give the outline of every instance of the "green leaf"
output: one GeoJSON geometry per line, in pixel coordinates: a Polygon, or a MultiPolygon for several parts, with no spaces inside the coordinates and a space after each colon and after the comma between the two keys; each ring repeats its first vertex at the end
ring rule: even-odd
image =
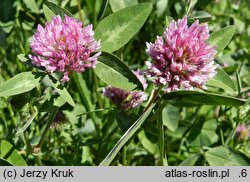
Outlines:
{"type": "Polygon", "coordinates": [[[209,13],[202,11],[198,11],[194,13],[193,13],[191,17],[189,18],[194,19],[198,19],[202,21],[206,21],[212,18],[212,17],[209,13]]]}
{"type": "MultiPolygon", "coordinates": [[[[216,133],[217,127],[217,121],[215,120],[209,120],[204,123],[200,132],[198,136],[192,141],[190,141],[191,143],[191,145],[196,146],[202,147],[203,146],[209,146],[214,143],[217,142],[219,137],[218,136],[216,133]]],[[[196,132],[197,134],[197,131],[196,132]]]]}
{"type": "Polygon", "coordinates": [[[138,0],[118,0],[120,1],[116,0],[109,0],[109,2],[111,6],[112,11],[115,12],[125,8],[131,6],[138,4],[138,0]]]}
{"type": "Polygon", "coordinates": [[[162,113],[163,125],[167,127],[169,130],[174,131],[178,128],[179,120],[179,108],[170,104],[169,104],[163,109],[162,113]]]}
{"type": "Polygon", "coordinates": [[[162,118],[161,114],[160,117],[159,115],[157,119],[158,135],[158,143],[160,158],[160,164],[164,166],[168,166],[168,164],[165,154],[165,140],[164,131],[164,127],[162,119],[162,118]]]}
{"type": "Polygon", "coordinates": [[[113,52],[119,49],[123,46],[137,33],[144,23],[149,15],[152,9],[152,4],[150,3],[142,3],[137,5],[125,8],[112,14],[105,18],[100,22],[96,28],[95,33],[95,37],[97,40],[101,40],[101,49],[102,51],[113,52]]]}
{"type": "Polygon", "coordinates": [[[27,165],[24,159],[18,154],[13,145],[8,142],[9,141],[2,140],[1,143],[1,153],[0,157],[4,159],[10,163],[11,164],[17,166],[27,166],[27,165]]]}
{"type": "Polygon", "coordinates": [[[60,84],[60,82],[56,80],[53,76],[49,75],[50,81],[51,79],[51,84],[62,98],[72,106],[73,106],[74,108],[75,104],[71,96],[68,92],[66,88],[60,84]]]}
{"type": "Polygon", "coordinates": [[[16,135],[18,136],[26,130],[35,118],[37,116],[38,112],[35,112],[35,113],[31,115],[31,116],[28,120],[27,122],[26,120],[26,122],[22,128],[17,131],[16,135]]]}
{"type": "Polygon", "coordinates": [[[106,166],[110,165],[110,164],[120,150],[125,144],[136,132],[147,118],[151,112],[154,106],[154,104],[153,104],[140,116],[138,120],[135,121],[135,122],[125,133],[116,144],[106,157],[100,164],[99,166],[106,166]]]}
{"type": "Polygon", "coordinates": [[[235,98],[237,97],[224,96],[220,94],[209,93],[198,91],[194,91],[180,90],[178,91],[174,91],[169,93],[165,93],[163,97],[163,99],[168,100],[175,100],[187,102],[195,104],[216,105],[220,105],[237,106],[244,105],[246,101],[245,99],[235,98]]]}
{"type": "Polygon", "coordinates": [[[166,27],[168,27],[171,22],[172,21],[175,19],[169,16],[166,16],[165,19],[166,27]]]}
{"type": "Polygon", "coordinates": [[[52,17],[58,15],[62,17],[63,20],[65,15],[72,17],[74,16],[71,13],[55,4],[51,2],[47,1],[43,4],[43,9],[45,16],[48,21],[50,21],[52,17]]]}
{"type": "Polygon", "coordinates": [[[146,132],[142,130],[138,135],[139,139],[139,140],[144,148],[150,152],[151,154],[155,154],[158,153],[159,150],[157,145],[156,143],[152,143],[147,137],[145,133],[146,132]]]}
{"type": "Polygon", "coordinates": [[[229,43],[233,36],[235,32],[236,28],[235,26],[231,25],[228,26],[223,28],[212,33],[207,41],[210,45],[216,46],[217,54],[215,55],[219,55],[229,43]]]}
{"type": "Polygon", "coordinates": [[[134,117],[133,117],[129,115],[125,112],[123,111],[121,111],[116,114],[116,118],[118,125],[122,131],[126,132],[128,128],[132,125],[135,120],[134,117]]]}
{"type": "Polygon", "coordinates": [[[200,157],[202,155],[198,154],[193,154],[195,155],[192,155],[185,160],[179,165],[181,166],[194,166],[197,161],[200,157]]]}
{"type": "Polygon", "coordinates": [[[13,28],[15,24],[15,22],[14,21],[2,22],[0,20],[0,26],[3,31],[8,34],[10,33],[13,28]]]}
{"type": "Polygon", "coordinates": [[[103,52],[101,56],[99,56],[98,61],[99,61],[94,70],[97,75],[102,81],[111,86],[127,90],[132,90],[136,88],[143,89],[142,83],[140,81],[127,65],[117,57],[111,54],[103,52]]]}
{"type": "Polygon", "coordinates": [[[236,151],[232,149],[221,146],[213,148],[212,148],[208,150],[205,154],[205,157],[208,162],[211,166],[249,166],[250,164],[250,160],[245,156],[239,152],[236,151]]]}
{"type": "Polygon", "coordinates": [[[156,13],[158,17],[162,17],[161,16],[166,14],[166,10],[169,4],[169,0],[158,0],[156,3],[156,9],[155,13],[156,13]]]}
{"type": "Polygon", "coordinates": [[[225,89],[223,90],[227,91],[231,92],[236,93],[237,88],[235,83],[234,80],[232,80],[228,74],[222,69],[217,68],[219,69],[215,70],[217,71],[217,73],[213,79],[209,80],[206,84],[206,85],[215,87],[225,89]]]}
{"type": "Polygon", "coordinates": [[[27,72],[23,72],[19,74],[4,82],[4,83],[0,85],[0,97],[6,97],[14,95],[17,95],[22,93],[27,92],[31,90],[36,87],[44,76],[44,74],[43,73],[27,72]]]}
{"type": "Polygon", "coordinates": [[[192,11],[194,7],[198,1],[199,0],[188,0],[189,3],[187,9],[187,15],[189,15],[192,11]]]}
{"type": "Polygon", "coordinates": [[[238,71],[236,71],[236,75],[237,87],[237,91],[238,95],[240,95],[242,88],[242,83],[241,85],[242,82],[238,71]]]}
{"type": "Polygon", "coordinates": [[[74,82],[75,82],[81,96],[83,100],[83,104],[86,108],[88,112],[93,111],[95,109],[95,105],[93,103],[91,99],[91,94],[92,94],[90,90],[88,89],[86,81],[84,80],[82,75],[81,73],[77,73],[73,75],[74,82]]]}
{"type": "Polygon", "coordinates": [[[27,55],[25,54],[18,54],[17,57],[20,61],[24,63],[28,61],[29,59],[27,55]]]}
{"type": "Polygon", "coordinates": [[[202,116],[198,118],[196,122],[195,120],[195,122],[190,129],[189,133],[187,137],[188,142],[190,143],[198,137],[198,136],[201,132],[201,130],[204,124],[204,120],[205,120],[204,116],[202,116]]]}
{"type": "Polygon", "coordinates": [[[38,14],[39,14],[39,8],[35,0],[24,0],[24,2],[26,5],[31,11],[32,12],[38,14]]]}
{"type": "Polygon", "coordinates": [[[0,166],[13,166],[13,164],[12,164],[6,160],[1,157],[0,158],[0,166]]]}
{"type": "Polygon", "coordinates": [[[65,100],[62,96],[58,96],[55,100],[54,98],[53,105],[60,108],[61,107],[67,102],[65,100]]]}

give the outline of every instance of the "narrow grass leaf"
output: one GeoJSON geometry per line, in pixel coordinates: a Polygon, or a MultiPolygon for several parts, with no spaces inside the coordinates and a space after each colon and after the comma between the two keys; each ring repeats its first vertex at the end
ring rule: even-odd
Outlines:
{"type": "Polygon", "coordinates": [[[24,132],[29,126],[35,118],[37,116],[38,112],[36,112],[31,115],[31,116],[26,122],[23,127],[18,130],[16,134],[18,136],[24,132]]]}
{"type": "Polygon", "coordinates": [[[149,114],[150,114],[154,106],[155,105],[151,105],[147,111],[142,114],[139,118],[126,132],[116,144],[106,157],[100,164],[99,166],[106,166],[110,165],[110,164],[113,160],[117,154],[120,150],[126,143],[136,132],[147,118],[149,114]]]}
{"type": "Polygon", "coordinates": [[[238,71],[236,71],[236,77],[237,85],[237,89],[238,95],[240,95],[242,88],[241,79],[238,71]]]}

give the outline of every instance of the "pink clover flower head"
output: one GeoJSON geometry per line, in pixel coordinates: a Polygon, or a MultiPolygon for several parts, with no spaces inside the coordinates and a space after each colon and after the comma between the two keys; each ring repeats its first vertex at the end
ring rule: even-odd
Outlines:
{"type": "Polygon", "coordinates": [[[242,141],[247,140],[250,136],[250,127],[248,125],[244,124],[238,124],[238,125],[236,129],[236,136],[238,140],[242,141]]]}
{"type": "Polygon", "coordinates": [[[126,91],[122,89],[114,87],[109,86],[103,90],[103,95],[108,98],[115,104],[119,107],[124,110],[129,110],[133,108],[138,107],[143,101],[147,100],[147,96],[144,92],[138,91],[126,91]]]}
{"type": "Polygon", "coordinates": [[[164,92],[169,92],[180,89],[191,90],[196,87],[202,89],[206,89],[205,84],[211,78],[216,74],[215,69],[219,66],[214,64],[214,57],[216,53],[215,46],[210,46],[206,41],[209,37],[209,30],[207,24],[199,24],[199,21],[197,20],[188,28],[187,22],[187,18],[186,16],[181,19],[177,21],[172,21],[169,26],[164,32],[162,36],[158,36],[154,43],[147,43],[147,53],[152,57],[152,62],[146,62],[148,69],[146,74],[155,84],[159,84],[168,85],[164,92]]]}
{"type": "Polygon", "coordinates": [[[137,76],[137,77],[142,84],[143,86],[144,91],[147,87],[148,86],[147,81],[145,78],[144,73],[143,71],[138,69],[138,70],[132,72],[137,76]]]}
{"type": "Polygon", "coordinates": [[[92,29],[92,24],[82,28],[82,23],[75,19],[71,17],[65,15],[64,22],[60,16],[56,16],[51,19],[51,22],[46,22],[45,27],[43,27],[39,24],[37,29],[30,44],[33,54],[29,56],[33,64],[40,67],[45,67],[47,71],[51,73],[56,71],[64,73],[62,80],[67,82],[69,80],[69,76],[72,71],[80,72],[84,72],[88,68],[95,68],[97,59],[101,52],[93,53],[100,48],[100,42],[94,39],[94,32],[92,29]]]}

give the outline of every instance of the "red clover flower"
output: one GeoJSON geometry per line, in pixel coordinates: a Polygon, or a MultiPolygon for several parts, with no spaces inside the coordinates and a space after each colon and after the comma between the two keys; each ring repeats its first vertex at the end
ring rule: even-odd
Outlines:
{"type": "Polygon", "coordinates": [[[207,24],[199,24],[199,21],[197,20],[188,28],[186,15],[184,18],[177,21],[172,21],[169,26],[164,32],[162,36],[158,36],[155,43],[147,43],[147,52],[151,57],[153,61],[151,62],[146,62],[148,68],[146,76],[151,79],[154,83],[159,84],[167,85],[166,92],[183,89],[187,90],[191,90],[196,87],[202,89],[206,89],[205,84],[208,80],[212,78],[216,73],[217,65],[214,64],[214,57],[216,53],[215,47],[209,45],[206,41],[209,37],[209,30],[207,24]]]}
{"type": "Polygon", "coordinates": [[[236,135],[237,139],[241,141],[246,140],[250,137],[250,127],[248,125],[244,124],[238,124],[237,128],[236,129],[236,135]]]}
{"type": "Polygon", "coordinates": [[[56,71],[64,73],[63,81],[69,81],[69,76],[72,71],[80,72],[84,72],[88,68],[95,68],[97,57],[102,53],[100,52],[96,53],[92,55],[96,50],[100,48],[100,42],[94,39],[94,32],[92,29],[92,24],[82,28],[82,23],[75,19],[71,17],[65,16],[64,21],[58,16],[53,17],[50,23],[46,22],[44,29],[39,23],[37,30],[34,35],[30,46],[32,50],[33,54],[29,56],[33,64],[40,67],[40,66],[45,67],[47,71],[51,73],[56,71]]]}
{"type": "MultiPolygon", "coordinates": [[[[124,110],[129,110],[133,108],[138,107],[142,102],[147,100],[148,97],[144,92],[140,91],[127,91],[119,88],[108,86],[108,87],[103,89],[103,95],[108,98],[115,104],[119,107],[124,110]]],[[[138,70],[134,72],[134,73],[138,78],[141,82],[145,91],[146,88],[147,86],[146,80],[143,75],[142,71],[138,70]]]]}

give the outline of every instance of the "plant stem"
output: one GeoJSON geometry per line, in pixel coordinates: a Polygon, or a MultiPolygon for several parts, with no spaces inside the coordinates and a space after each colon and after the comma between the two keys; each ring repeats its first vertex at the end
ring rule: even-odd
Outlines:
{"type": "Polygon", "coordinates": [[[222,145],[225,145],[224,137],[221,125],[221,121],[219,121],[220,123],[220,133],[222,145]]]}
{"type": "Polygon", "coordinates": [[[80,0],[77,0],[77,4],[80,18],[83,24],[84,24],[84,20],[81,10],[82,10],[80,0]]]}
{"type": "Polygon", "coordinates": [[[24,131],[23,136],[24,134],[25,143],[27,148],[26,152],[29,153],[32,151],[32,146],[31,146],[29,141],[29,137],[28,134],[29,136],[28,131],[24,131]]]}
{"type": "Polygon", "coordinates": [[[159,131],[158,136],[158,144],[159,148],[160,158],[161,165],[163,165],[164,161],[164,128],[163,126],[162,115],[160,114],[159,113],[157,121],[158,133],[159,131]]]}
{"type": "Polygon", "coordinates": [[[152,110],[155,106],[155,103],[154,103],[157,98],[159,93],[161,90],[163,86],[160,86],[157,90],[152,93],[153,94],[152,98],[144,110],[141,115],[135,122],[124,134],[116,144],[105,158],[99,165],[100,166],[108,166],[113,160],[122,147],[129,141],[140,128],[141,126],[147,118],[152,110]]]}
{"type": "Polygon", "coordinates": [[[58,109],[59,108],[56,107],[52,108],[52,110],[50,116],[49,116],[47,124],[42,134],[38,144],[37,147],[40,148],[41,148],[45,140],[45,138],[53,121],[54,121],[54,119],[58,111],[58,109]]]}
{"type": "Polygon", "coordinates": [[[127,148],[125,145],[123,148],[123,159],[122,157],[123,162],[123,166],[127,166],[127,154],[126,156],[127,152],[127,148]]]}
{"type": "Polygon", "coordinates": [[[41,160],[40,157],[41,156],[38,156],[34,155],[35,160],[38,166],[42,166],[43,165],[41,160]]]}
{"type": "Polygon", "coordinates": [[[163,87],[163,85],[162,85],[158,87],[158,89],[153,91],[153,96],[149,103],[148,104],[145,108],[143,112],[143,113],[148,110],[149,107],[154,103],[157,98],[159,94],[159,93],[163,87]]]}
{"type": "Polygon", "coordinates": [[[164,137],[164,127],[162,117],[162,111],[167,104],[167,102],[164,102],[159,104],[159,111],[160,111],[158,115],[157,121],[158,133],[159,131],[158,137],[158,141],[160,156],[161,165],[165,166],[169,165],[167,163],[167,160],[165,156],[165,152],[164,148],[165,144],[164,137]]]}
{"type": "Polygon", "coordinates": [[[96,24],[96,0],[94,0],[94,5],[93,9],[94,7],[93,12],[93,20],[92,23],[94,28],[96,24]]]}
{"type": "Polygon", "coordinates": [[[14,113],[10,105],[7,106],[7,107],[10,114],[11,119],[13,122],[14,126],[18,125],[17,124],[16,118],[14,117],[14,113]]]}

